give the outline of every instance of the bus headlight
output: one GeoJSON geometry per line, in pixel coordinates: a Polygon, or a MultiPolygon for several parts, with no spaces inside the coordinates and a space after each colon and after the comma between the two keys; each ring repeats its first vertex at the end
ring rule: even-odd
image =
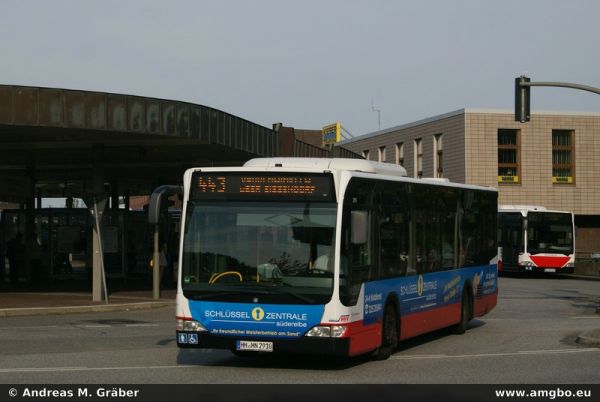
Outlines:
{"type": "Polygon", "coordinates": [[[331,336],[335,338],[337,338],[341,337],[345,334],[347,327],[344,325],[335,325],[331,327],[331,336]]]}
{"type": "Polygon", "coordinates": [[[308,337],[330,337],[331,335],[331,328],[328,326],[316,326],[312,328],[306,333],[307,338],[308,337]]]}
{"type": "Polygon", "coordinates": [[[307,332],[305,336],[310,337],[328,337],[339,338],[343,336],[346,332],[347,326],[343,325],[334,325],[330,326],[316,326],[312,328],[307,332]]]}
{"type": "Polygon", "coordinates": [[[194,320],[191,320],[177,319],[177,322],[176,327],[177,331],[201,332],[204,332],[208,330],[199,322],[194,320]]]}
{"type": "Polygon", "coordinates": [[[565,267],[568,268],[572,268],[576,265],[575,264],[574,262],[570,262],[566,264],[565,267]]]}

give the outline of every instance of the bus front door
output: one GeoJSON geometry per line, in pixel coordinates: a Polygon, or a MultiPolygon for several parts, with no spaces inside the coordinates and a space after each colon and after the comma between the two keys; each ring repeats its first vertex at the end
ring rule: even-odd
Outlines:
{"type": "Polygon", "coordinates": [[[502,269],[509,271],[516,271],[519,269],[518,264],[518,259],[519,253],[523,252],[523,220],[519,213],[518,216],[508,216],[502,219],[501,226],[502,263],[502,269]]]}

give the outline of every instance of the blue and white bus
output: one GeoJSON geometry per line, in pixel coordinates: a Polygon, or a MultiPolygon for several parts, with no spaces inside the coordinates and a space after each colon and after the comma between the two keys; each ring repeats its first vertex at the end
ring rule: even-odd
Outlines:
{"type": "Polygon", "coordinates": [[[238,355],[259,352],[295,352],[354,356],[372,352],[377,359],[387,358],[401,340],[451,325],[459,333],[464,333],[471,318],[486,314],[495,306],[497,297],[497,191],[491,188],[455,184],[438,180],[407,178],[404,168],[395,165],[352,159],[282,158],[261,158],[248,161],[243,167],[197,168],[185,172],[177,301],[177,345],[183,348],[214,348],[229,349],[238,355]]]}

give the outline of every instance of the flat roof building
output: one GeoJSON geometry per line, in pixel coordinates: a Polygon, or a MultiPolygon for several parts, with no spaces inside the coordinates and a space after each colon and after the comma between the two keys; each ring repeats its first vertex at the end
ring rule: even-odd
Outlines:
{"type": "Polygon", "coordinates": [[[600,113],[560,112],[535,112],[531,114],[531,121],[527,123],[514,122],[514,111],[472,109],[463,109],[364,135],[340,143],[343,147],[362,155],[367,159],[403,165],[411,177],[441,177],[456,182],[497,187],[499,191],[499,204],[531,204],[544,206],[550,209],[573,211],[576,215],[577,235],[577,257],[589,258],[592,253],[600,252],[600,113]]]}

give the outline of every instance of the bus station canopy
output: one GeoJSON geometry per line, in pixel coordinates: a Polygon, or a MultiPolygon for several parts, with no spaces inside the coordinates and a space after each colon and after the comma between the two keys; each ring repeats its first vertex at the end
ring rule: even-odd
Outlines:
{"type": "MultiPolygon", "coordinates": [[[[110,199],[110,209],[119,209],[121,196],[128,210],[130,196],[148,195],[159,185],[180,185],[186,168],[208,166],[240,166],[250,158],[280,156],[328,157],[334,156],[355,158],[359,156],[342,148],[318,147],[320,131],[312,129],[313,144],[298,139],[293,128],[275,124],[272,129],[210,107],[185,102],[119,94],[52,88],[0,85],[0,209],[3,202],[20,204],[25,220],[25,239],[36,238],[36,213],[41,205],[41,199],[50,197],[83,198],[95,222],[90,240],[94,250],[85,249],[93,257],[92,268],[93,301],[100,301],[101,294],[104,265],[102,258],[102,214],[110,199]]],[[[0,257],[5,250],[4,243],[12,237],[0,231],[0,257]]],[[[112,237],[126,240],[127,228],[122,228],[122,235],[112,237]]],[[[51,254],[49,272],[54,273],[53,259],[51,254]]],[[[125,262],[120,269],[125,272],[125,262]]]]}
{"type": "Polygon", "coordinates": [[[205,106],[183,102],[118,94],[49,88],[0,85],[0,201],[25,202],[30,196],[54,197],[81,196],[99,191],[93,184],[94,178],[121,194],[148,194],[159,184],[180,182],[184,170],[190,166],[238,165],[255,156],[277,156],[280,146],[278,133],[271,129],[219,110],[205,106]]]}

